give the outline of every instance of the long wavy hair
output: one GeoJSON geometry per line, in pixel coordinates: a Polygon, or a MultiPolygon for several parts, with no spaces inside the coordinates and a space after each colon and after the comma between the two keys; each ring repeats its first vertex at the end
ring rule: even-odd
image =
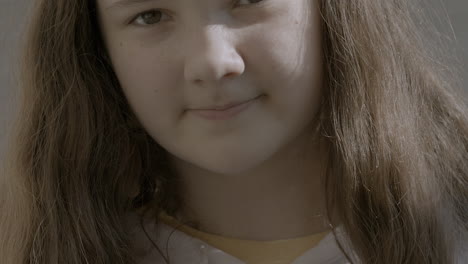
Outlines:
{"type": "MultiPolygon", "coordinates": [[[[454,263],[467,242],[468,224],[468,111],[455,67],[442,58],[451,54],[433,39],[444,35],[426,35],[427,20],[423,20],[416,1],[398,0],[319,0],[323,22],[323,51],[326,85],[317,127],[323,139],[330,147],[325,187],[328,208],[335,208],[358,260],[352,260],[350,252],[344,252],[354,263],[394,264],[399,263],[454,263]]],[[[176,176],[166,161],[167,154],[145,131],[132,112],[121,90],[101,38],[95,0],[36,0],[24,48],[19,93],[18,111],[8,139],[9,144],[4,161],[0,188],[0,261],[7,264],[32,264],[136,263],[133,244],[124,219],[128,212],[143,208],[155,218],[161,210],[174,214],[180,206],[176,176]]]]}

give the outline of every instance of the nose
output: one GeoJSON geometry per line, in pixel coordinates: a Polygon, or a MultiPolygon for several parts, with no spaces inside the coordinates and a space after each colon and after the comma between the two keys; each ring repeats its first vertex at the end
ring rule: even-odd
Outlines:
{"type": "Polygon", "coordinates": [[[226,78],[230,78],[241,75],[245,69],[245,64],[241,56],[236,49],[235,45],[230,37],[229,30],[221,27],[222,26],[207,26],[200,30],[195,31],[191,31],[189,40],[185,45],[186,52],[184,74],[185,79],[189,82],[199,85],[204,85],[210,82],[219,82],[226,78]]]}

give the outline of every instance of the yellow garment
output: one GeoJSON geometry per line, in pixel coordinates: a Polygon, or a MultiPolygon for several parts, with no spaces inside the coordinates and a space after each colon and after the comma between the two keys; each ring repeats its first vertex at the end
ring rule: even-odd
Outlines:
{"type": "Polygon", "coordinates": [[[310,249],[318,244],[330,231],[328,231],[308,236],[298,238],[272,241],[259,241],[235,239],[212,234],[200,231],[189,226],[181,224],[178,220],[164,213],[160,215],[161,221],[191,236],[199,239],[249,264],[289,264],[310,249]]]}

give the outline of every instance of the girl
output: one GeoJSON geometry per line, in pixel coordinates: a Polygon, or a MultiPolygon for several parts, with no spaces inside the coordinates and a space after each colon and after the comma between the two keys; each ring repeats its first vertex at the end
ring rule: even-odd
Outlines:
{"type": "Polygon", "coordinates": [[[418,9],[405,0],[225,0],[150,0],[37,0],[28,35],[21,88],[22,100],[1,184],[0,257],[3,263],[13,264],[26,263],[296,263],[466,263],[468,223],[468,112],[443,64],[437,60],[414,16],[418,9]]]}

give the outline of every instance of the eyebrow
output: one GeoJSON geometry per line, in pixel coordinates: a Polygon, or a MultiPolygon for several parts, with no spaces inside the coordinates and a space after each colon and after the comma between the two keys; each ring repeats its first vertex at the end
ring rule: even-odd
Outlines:
{"type": "Polygon", "coordinates": [[[124,7],[133,5],[138,4],[140,4],[148,2],[157,2],[161,0],[120,0],[118,1],[117,1],[106,8],[107,9],[115,8],[120,7],[124,7]]]}

